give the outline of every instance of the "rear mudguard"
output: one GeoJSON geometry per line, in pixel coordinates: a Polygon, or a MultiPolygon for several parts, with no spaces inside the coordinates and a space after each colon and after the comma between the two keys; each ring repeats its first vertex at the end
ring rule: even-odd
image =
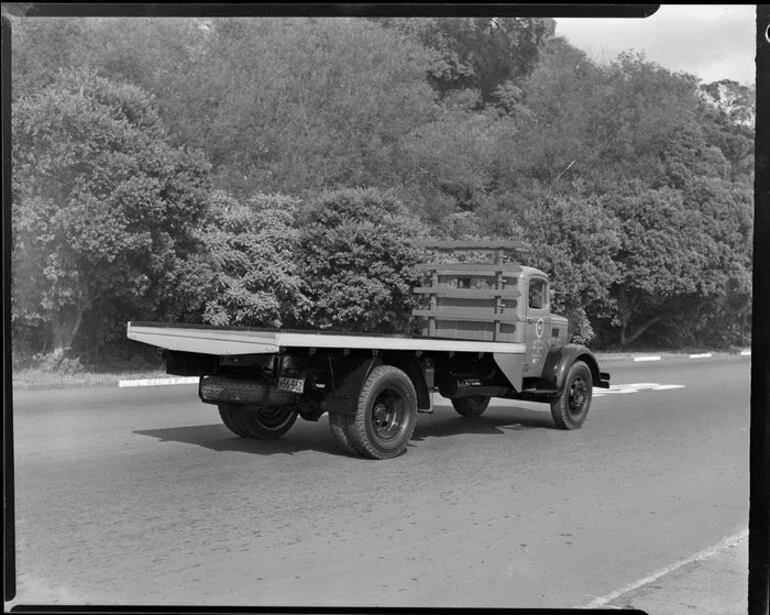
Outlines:
{"type": "Polygon", "coordinates": [[[556,390],[561,391],[570,368],[576,361],[584,361],[592,372],[593,387],[604,388],[609,388],[610,375],[599,370],[598,362],[591,350],[580,344],[567,344],[565,345],[551,348],[546,358],[541,375],[538,388],[556,390]]]}
{"type": "Polygon", "coordinates": [[[372,356],[364,357],[353,355],[329,359],[330,381],[327,386],[331,389],[325,395],[320,404],[321,409],[326,412],[353,415],[356,410],[359,395],[364,383],[374,367],[381,364],[381,358],[372,356]]]}
{"type": "Polygon", "coordinates": [[[393,352],[375,356],[350,355],[346,357],[331,358],[329,364],[331,375],[331,390],[326,394],[321,402],[322,411],[351,415],[355,415],[361,390],[372,370],[379,365],[387,364],[399,368],[407,374],[414,385],[417,396],[417,408],[422,409],[430,409],[431,403],[429,392],[425,377],[417,357],[408,353],[393,352]]]}

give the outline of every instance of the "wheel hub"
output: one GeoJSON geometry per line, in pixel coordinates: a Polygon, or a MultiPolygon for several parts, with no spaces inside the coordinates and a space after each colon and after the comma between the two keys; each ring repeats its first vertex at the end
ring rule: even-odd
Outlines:
{"type": "Polygon", "coordinates": [[[397,435],[400,430],[403,419],[403,404],[399,395],[384,393],[377,398],[372,413],[372,422],[375,433],[379,438],[388,439],[397,435]]]}
{"type": "Polygon", "coordinates": [[[571,384],[570,390],[569,405],[570,412],[577,414],[582,411],[587,398],[586,391],[586,385],[582,378],[576,378],[571,384]]]}

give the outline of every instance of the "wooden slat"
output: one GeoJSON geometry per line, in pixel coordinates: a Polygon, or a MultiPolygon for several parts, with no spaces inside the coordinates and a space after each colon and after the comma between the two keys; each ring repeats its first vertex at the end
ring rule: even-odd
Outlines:
{"type": "Polygon", "coordinates": [[[499,322],[506,323],[514,323],[520,320],[515,313],[509,314],[480,313],[478,310],[456,311],[438,309],[434,311],[426,310],[413,310],[412,315],[425,318],[432,318],[438,321],[471,321],[489,323],[499,322]]]}
{"type": "Polygon", "coordinates": [[[450,240],[423,240],[415,243],[419,247],[443,251],[456,250],[492,251],[501,250],[528,251],[527,247],[523,242],[514,240],[480,240],[476,241],[450,240]]]}
{"type": "Polygon", "coordinates": [[[459,298],[471,299],[478,298],[517,298],[521,296],[521,292],[517,289],[506,289],[502,290],[492,289],[461,289],[449,287],[419,287],[414,289],[415,294],[432,294],[438,297],[459,298]]]}
{"type": "Polygon", "coordinates": [[[497,276],[498,273],[511,274],[519,274],[521,271],[521,267],[513,263],[502,264],[486,263],[421,263],[414,266],[416,269],[421,270],[436,271],[439,275],[457,275],[476,274],[480,276],[497,276]]]}

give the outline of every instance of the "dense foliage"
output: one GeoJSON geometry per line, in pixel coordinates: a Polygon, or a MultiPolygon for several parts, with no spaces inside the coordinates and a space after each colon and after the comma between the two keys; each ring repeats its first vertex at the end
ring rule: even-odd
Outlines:
{"type": "Polygon", "coordinates": [[[58,72],[49,84],[18,99],[13,110],[13,208],[14,270],[13,317],[19,327],[48,336],[54,351],[70,347],[85,318],[87,322],[84,332],[107,342],[122,334],[120,322],[150,313],[171,318],[183,316],[187,301],[197,302],[197,292],[185,297],[184,279],[199,248],[193,233],[202,217],[208,196],[208,165],[201,155],[168,146],[150,95],[135,86],[113,82],[84,70],[58,72]]]}
{"type": "Polygon", "coordinates": [[[199,287],[207,295],[203,319],[205,323],[223,326],[278,327],[295,325],[307,302],[303,292],[296,254],[299,243],[299,234],[294,224],[298,205],[297,199],[279,195],[255,194],[244,204],[222,192],[216,192],[212,196],[207,224],[201,235],[210,268],[210,277],[199,280],[199,287]]]}
{"type": "Polygon", "coordinates": [[[402,332],[408,329],[412,309],[417,304],[411,288],[419,285],[419,275],[412,267],[420,261],[420,253],[411,242],[419,235],[419,223],[409,215],[405,206],[390,195],[373,189],[341,189],[320,194],[310,208],[302,225],[299,247],[302,277],[305,282],[306,294],[311,302],[306,322],[313,327],[344,329],[356,331],[402,332]]]}
{"type": "Polygon", "coordinates": [[[754,99],[753,88],[726,80],[708,84],[663,68],[630,51],[600,65],[556,35],[552,19],[27,19],[15,16],[13,22],[13,319],[16,348],[31,353],[71,347],[88,359],[130,348],[123,341],[126,320],[180,320],[230,326],[299,327],[411,332],[417,237],[525,239],[531,248],[527,261],[552,275],[557,308],[570,317],[573,329],[599,347],[730,345],[745,343],[749,331],[754,99]]]}

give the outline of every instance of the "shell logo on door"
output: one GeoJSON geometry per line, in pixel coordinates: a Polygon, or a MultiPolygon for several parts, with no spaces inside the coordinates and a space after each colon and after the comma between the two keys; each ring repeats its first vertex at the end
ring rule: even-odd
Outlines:
{"type": "Polygon", "coordinates": [[[535,333],[536,337],[532,342],[532,363],[537,365],[541,361],[544,349],[544,344],[542,339],[544,330],[544,320],[541,318],[537,320],[535,327],[535,333]]]}

